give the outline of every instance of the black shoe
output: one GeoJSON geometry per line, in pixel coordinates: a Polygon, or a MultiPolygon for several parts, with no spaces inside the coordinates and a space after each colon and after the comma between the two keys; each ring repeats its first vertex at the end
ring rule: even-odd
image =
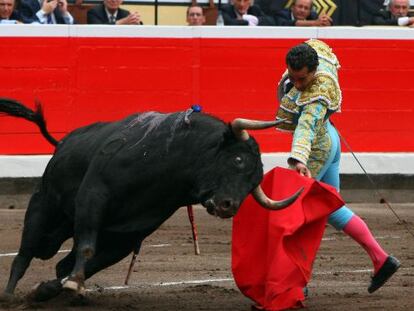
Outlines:
{"type": "Polygon", "coordinates": [[[396,258],[392,256],[388,256],[386,260],[382,266],[378,271],[372,278],[370,286],[368,288],[368,293],[372,293],[378,289],[397,271],[401,264],[396,258]]]}

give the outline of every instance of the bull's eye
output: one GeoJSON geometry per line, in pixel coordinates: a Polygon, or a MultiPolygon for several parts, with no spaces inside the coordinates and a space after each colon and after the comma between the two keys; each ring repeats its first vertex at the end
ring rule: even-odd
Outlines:
{"type": "Polygon", "coordinates": [[[234,158],[234,162],[236,166],[240,167],[244,167],[244,162],[242,158],[243,157],[237,156],[234,158]]]}

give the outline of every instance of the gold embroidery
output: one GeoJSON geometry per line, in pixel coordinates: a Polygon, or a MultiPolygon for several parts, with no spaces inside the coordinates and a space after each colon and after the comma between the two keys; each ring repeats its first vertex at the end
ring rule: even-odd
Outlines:
{"type": "Polygon", "coordinates": [[[303,92],[301,94],[297,104],[301,106],[316,101],[320,101],[326,105],[329,110],[336,111],[340,109],[341,99],[342,99],[341,92],[339,86],[336,81],[329,76],[323,73],[317,73],[317,75],[310,86],[303,92]]]}

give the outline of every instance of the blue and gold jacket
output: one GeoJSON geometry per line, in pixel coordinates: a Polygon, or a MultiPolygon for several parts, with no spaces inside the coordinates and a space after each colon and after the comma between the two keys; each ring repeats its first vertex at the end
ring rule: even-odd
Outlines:
{"type": "Polygon", "coordinates": [[[280,130],[292,132],[294,133],[290,157],[295,159],[305,164],[310,170],[314,178],[322,167],[329,156],[331,147],[331,141],[327,131],[327,123],[329,116],[336,112],[340,112],[342,97],[340,87],[338,81],[338,70],[340,66],[336,56],[327,44],[319,40],[313,39],[305,42],[317,51],[319,60],[319,64],[316,71],[314,81],[302,92],[293,87],[287,90],[288,75],[286,70],[278,86],[278,94],[280,105],[277,114],[276,119],[287,119],[276,127],[280,130]]]}

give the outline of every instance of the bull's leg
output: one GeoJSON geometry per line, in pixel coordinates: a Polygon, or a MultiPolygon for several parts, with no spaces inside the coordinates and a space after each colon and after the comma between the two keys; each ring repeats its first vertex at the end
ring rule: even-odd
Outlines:
{"type": "MultiPolygon", "coordinates": [[[[85,279],[89,278],[98,272],[118,262],[124,258],[138,245],[137,250],[139,251],[142,241],[142,240],[137,241],[136,234],[124,234],[112,233],[110,238],[108,233],[99,243],[96,255],[85,264],[85,279]]],[[[36,289],[30,296],[31,299],[38,301],[44,301],[52,298],[61,293],[63,289],[62,284],[62,279],[69,274],[75,262],[76,255],[74,250],[73,250],[57,264],[56,269],[57,279],[42,283],[36,289]]]]}
{"type": "Polygon", "coordinates": [[[41,202],[43,196],[41,192],[35,192],[31,198],[25,217],[25,221],[20,248],[18,254],[13,261],[8,282],[4,292],[4,297],[10,296],[13,294],[19,280],[23,277],[33,258],[37,249],[41,247],[40,237],[44,231],[43,224],[45,220],[45,216],[41,212],[41,202]]]}
{"type": "Polygon", "coordinates": [[[86,262],[94,256],[96,249],[96,244],[99,230],[102,224],[103,213],[107,203],[107,197],[105,194],[105,187],[100,187],[94,182],[95,191],[87,190],[80,190],[76,198],[75,223],[74,241],[76,249],[76,258],[74,267],[68,279],[64,282],[63,287],[66,289],[72,290],[82,295],[84,294],[85,266],[86,262]]]}
{"type": "Polygon", "coordinates": [[[14,259],[11,268],[10,276],[6,287],[5,292],[4,290],[5,297],[12,295],[13,295],[15,289],[19,280],[23,277],[27,269],[28,268],[33,257],[32,255],[26,254],[19,252],[19,253],[14,259]]]}
{"type": "Polygon", "coordinates": [[[43,237],[42,246],[35,254],[35,257],[39,258],[44,260],[49,259],[55,255],[59,250],[63,243],[68,239],[73,236],[73,223],[67,219],[57,224],[57,228],[49,234],[43,237]]]}
{"type": "Polygon", "coordinates": [[[136,235],[128,234],[123,234],[120,235],[116,234],[118,236],[110,242],[104,238],[105,245],[99,248],[99,251],[95,257],[94,257],[86,263],[85,272],[85,276],[87,280],[89,278],[98,272],[118,262],[129,255],[135,247],[138,253],[141,246],[142,240],[137,240],[136,235]]]}
{"type": "MultiPolygon", "coordinates": [[[[42,282],[36,285],[35,287],[27,297],[29,300],[40,301],[48,300],[56,296],[61,292],[62,288],[61,280],[70,273],[74,263],[74,252],[73,250],[59,262],[56,267],[57,275],[59,270],[62,276],[58,275],[56,280],[42,282]]],[[[43,241],[45,245],[36,257],[43,258],[49,258],[56,254],[63,242],[73,234],[72,226],[70,221],[65,221],[51,234],[47,237],[47,241],[43,241]]]]}
{"type": "Polygon", "coordinates": [[[75,263],[76,255],[76,250],[72,248],[71,252],[58,262],[56,266],[56,276],[58,279],[62,279],[70,274],[70,273],[73,269],[75,263]]]}

